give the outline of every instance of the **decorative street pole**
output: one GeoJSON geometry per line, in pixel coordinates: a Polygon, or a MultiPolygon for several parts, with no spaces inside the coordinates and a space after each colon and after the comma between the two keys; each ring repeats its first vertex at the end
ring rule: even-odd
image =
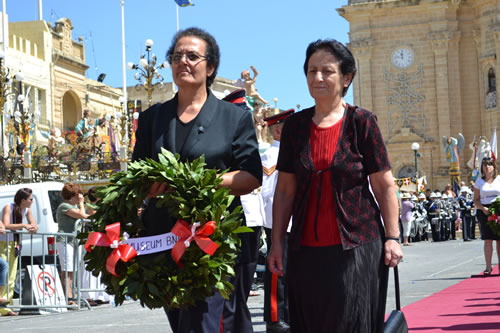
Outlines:
{"type": "Polygon", "coordinates": [[[167,69],[170,67],[169,63],[166,61],[161,64],[157,66],[157,58],[155,54],[150,51],[154,43],[152,39],[147,39],[145,43],[147,56],[143,54],[140,59],[139,64],[135,64],[130,61],[127,65],[128,70],[138,70],[133,77],[140,82],[136,85],[136,89],[139,90],[143,87],[147,91],[148,101],[148,106],[151,107],[152,105],[152,97],[154,86],[153,80],[157,80],[157,81],[162,87],[164,79],[163,77],[159,72],[159,70],[164,68],[167,69]]]}
{"type": "Polygon", "coordinates": [[[12,78],[11,70],[5,66],[5,53],[2,51],[0,51],[0,111],[1,133],[1,157],[4,157],[4,151],[5,147],[4,140],[4,117],[7,113],[4,108],[9,96],[18,95],[17,99],[20,104],[24,101],[24,96],[20,90],[16,87],[16,83],[19,83],[19,87],[21,87],[20,84],[24,78],[24,75],[20,72],[16,73],[12,78]]]}
{"type": "Polygon", "coordinates": [[[119,157],[120,161],[120,171],[127,171],[127,165],[128,161],[127,154],[126,128],[124,125],[124,121],[126,125],[127,117],[126,107],[127,97],[126,70],[125,40],[125,27],[124,4],[124,0],[120,0],[121,12],[121,28],[122,50],[122,73],[123,95],[120,99],[120,111],[116,114],[118,121],[121,121],[121,137],[119,157]]]}
{"type": "Polygon", "coordinates": [[[128,128],[128,120],[127,111],[124,109],[125,99],[122,97],[119,98],[120,106],[120,111],[115,113],[115,117],[119,123],[120,129],[120,149],[119,153],[120,169],[122,171],[126,171],[127,169],[128,158],[127,154],[128,138],[127,132],[128,128]]]}
{"type": "Polygon", "coordinates": [[[420,147],[419,143],[418,142],[414,142],[413,144],[412,142],[411,148],[414,152],[415,158],[415,178],[418,179],[418,159],[419,155],[418,151],[420,147]]]}

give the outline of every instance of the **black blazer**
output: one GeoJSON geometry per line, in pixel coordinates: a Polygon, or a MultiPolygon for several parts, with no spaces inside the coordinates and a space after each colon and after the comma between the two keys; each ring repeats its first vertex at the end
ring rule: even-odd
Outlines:
{"type": "MultiPolygon", "coordinates": [[[[196,119],[181,151],[176,151],[175,141],[176,116],[178,100],[177,95],[172,99],[162,104],[158,104],[140,113],[136,135],[136,141],[132,158],[134,161],[146,158],[151,158],[157,160],[162,147],[174,153],[179,153],[182,160],[193,160],[204,154],[207,167],[222,170],[229,169],[230,171],[243,170],[248,172],[262,182],[262,169],[252,114],[232,104],[218,99],[209,91],[207,99],[196,119]]],[[[148,235],[169,232],[176,221],[165,221],[166,212],[161,209],[154,208],[154,201],[143,214],[143,221],[148,235]]],[[[232,206],[241,204],[238,196],[232,206]]]]}

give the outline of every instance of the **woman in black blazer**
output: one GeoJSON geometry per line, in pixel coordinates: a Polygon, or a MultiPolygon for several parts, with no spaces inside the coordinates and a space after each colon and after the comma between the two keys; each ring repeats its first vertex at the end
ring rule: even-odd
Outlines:
{"type": "MultiPolygon", "coordinates": [[[[221,170],[230,169],[224,176],[221,186],[226,187],[236,196],[248,193],[260,186],[262,173],[257,141],[251,113],[229,103],[219,100],[210,92],[209,87],[214,81],[219,63],[219,49],[214,37],[199,28],[189,28],[177,33],[167,53],[167,58],[172,67],[173,79],[179,90],[174,98],[162,104],[158,104],[141,113],[139,119],[133,156],[133,160],[148,158],[157,159],[162,147],[174,153],[179,153],[182,160],[192,160],[204,155],[207,167],[221,170]]],[[[222,296],[217,293],[189,309],[175,310],[165,309],[173,331],[181,333],[193,332],[219,332],[224,304],[222,296]]],[[[148,235],[162,234],[171,230],[175,222],[166,208],[156,208],[154,204],[155,197],[167,188],[169,184],[153,184],[146,201],[152,200],[143,213],[142,219],[148,235]]],[[[248,320],[243,320],[244,327],[238,328],[238,332],[253,332],[247,304],[237,304],[246,308],[237,310],[248,314],[248,320]]],[[[243,238],[240,263],[245,262],[245,242],[243,238]]],[[[238,197],[233,202],[233,206],[241,204],[238,197]]],[[[233,328],[224,328],[224,332],[232,332],[233,328]]],[[[238,264],[235,270],[238,276],[238,264]]]]}

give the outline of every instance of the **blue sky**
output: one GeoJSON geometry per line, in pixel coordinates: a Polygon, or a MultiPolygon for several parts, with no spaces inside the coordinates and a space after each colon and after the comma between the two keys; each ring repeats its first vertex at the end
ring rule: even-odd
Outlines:
{"type": "MultiPolygon", "coordinates": [[[[179,8],[180,29],[197,25],[214,35],[221,49],[221,62],[217,76],[234,80],[238,79],[242,70],[248,69],[251,64],[260,72],[255,86],[261,95],[269,101],[278,98],[278,107],[282,109],[295,108],[298,103],[303,108],[313,105],[313,100],[309,95],[302,67],[307,45],[318,38],[334,38],[344,43],[348,42],[349,23],[337,14],[336,9],[347,4],[347,0],[322,0],[310,1],[288,0],[248,0],[244,1],[216,0],[193,0],[194,6],[179,8]]],[[[121,13],[120,0],[43,0],[43,19],[52,23],[63,17],[69,17],[74,26],[73,39],[83,36],[86,49],[86,61],[90,67],[86,75],[95,80],[99,73],[106,73],[105,83],[117,87],[122,87],[121,61],[121,13]]],[[[153,50],[162,61],[176,29],[176,12],[174,0],[125,0],[126,60],[137,63],[144,48],[145,39],[154,40],[153,50]]],[[[37,0],[5,0],[10,22],[38,20],[37,0]]],[[[133,72],[127,70],[127,85],[134,85],[133,72]]],[[[171,81],[171,71],[163,72],[166,81],[171,81]]],[[[352,104],[352,88],[345,99],[352,104]]]]}

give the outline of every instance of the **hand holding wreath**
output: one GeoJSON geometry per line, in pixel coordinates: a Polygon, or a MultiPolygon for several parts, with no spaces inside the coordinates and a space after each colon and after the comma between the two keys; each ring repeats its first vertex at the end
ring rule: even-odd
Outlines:
{"type": "MultiPolygon", "coordinates": [[[[90,230],[104,234],[114,223],[119,222],[119,232],[125,240],[120,242],[116,241],[113,246],[96,246],[85,255],[86,268],[96,276],[101,273],[107,292],[115,295],[116,304],[122,304],[126,296],[140,300],[141,304],[150,308],[177,308],[189,306],[212,295],[217,291],[227,299],[233,288],[227,279],[235,274],[233,268],[240,242],[237,234],[251,230],[241,226],[241,206],[230,212],[228,208],[234,198],[226,188],[219,188],[222,174],[218,174],[216,170],[206,169],[203,156],[191,162],[180,163],[179,157],[163,149],[158,162],[151,159],[130,163],[126,172],[119,172],[112,177],[108,186],[99,188],[96,195],[101,199],[94,217],[95,221],[90,230]],[[182,241],[183,253],[174,260],[170,251],[118,260],[114,267],[115,276],[106,267],[108,259],[115,253],[118,245],[142,236],[144,229],[137,212],[146,197],[158,194],[157,206],[166,206],[179,223],[192,232],[182,241]],[[199,245],[199,240],[211,242],[209,246],[199,245]]],[[[79,235],[82,240],[90,236],[87,232],[79,235]]]]}

